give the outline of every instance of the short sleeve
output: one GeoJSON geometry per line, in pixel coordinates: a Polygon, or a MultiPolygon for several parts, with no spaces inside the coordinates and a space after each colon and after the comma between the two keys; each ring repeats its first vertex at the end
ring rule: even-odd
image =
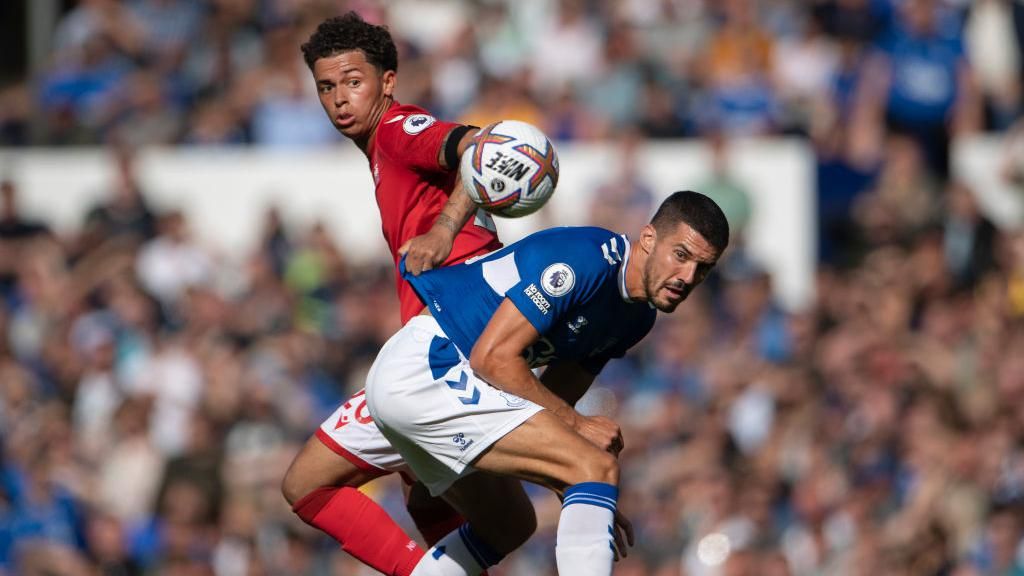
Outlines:
{"type": "Polygon", "coordinates": [[[382,121],[378,129],[377,142],[378,149],[392,161],[418,172],[435,173],[448,172],[439,162],[442,149],[450,132],[460,124],[440,121],[426,113],[415,109],[407,113],[397,113],[382,121]]]}
{"type": "MultiPolygon", "coordinates": [[[[618,266],[610,264],[602,255],[601,239],[592,234],[577,234],[567,233],[550,235],[516,251],[516,258],[520,281],[504,293],[540,333],[544,334],[571,309],[588,301],[608,282],[616,282],[618,266]]],[[[608,231],[606,240],[616,237],[608,231]]]]}

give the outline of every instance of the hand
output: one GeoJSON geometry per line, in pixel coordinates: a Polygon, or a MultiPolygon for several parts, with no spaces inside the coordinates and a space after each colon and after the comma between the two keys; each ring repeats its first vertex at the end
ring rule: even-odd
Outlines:
{"type": "Polygon", "coordinates": [[[586,416],[578,415],[573,425],[576,432],[601,449],[609,452],[617,456],[624,446],[624,441],[619,426],[611,419],[601,416],[586,416]]]}
{"type": "Polygon", "coordinates": [[[450,231],[442,227],[434,226],[425,234],[413,238],[409,240],[399,248],[399,254],[406,256],[406,269],[415,276],[426,270],[430,270],[443,263],[451,251],[454,239],[450,231]]]}
{"type": "Polygon", "coordinates": [[[617,561],[628,556],[627,543],[630,548],[634,545],[634,533],[632,523],[618,510],[616,510],[614,519],[615,525],[615,530],[613,531],[614,541],[614,559],[617,561]]]}

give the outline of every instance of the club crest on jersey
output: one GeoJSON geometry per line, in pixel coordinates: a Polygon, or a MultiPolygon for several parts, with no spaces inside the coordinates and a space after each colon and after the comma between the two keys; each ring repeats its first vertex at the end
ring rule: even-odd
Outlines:
{"type": "Polygon", "coordinates": [[[575,280],[575,275],[573,269],[565,263],[557,263],[549,266],[544,270],[541,276],[541,287],[547,294],[553,297],[561,296],[571,291],[574,286],[575,280]]]}
{"type": "Polygon", "coordinates": [[[422,132],[436,121],[435,118],[426,114],[414,114],[407,117],[403,123],[403,130],[410,135],[415,135],[422,132]]]}

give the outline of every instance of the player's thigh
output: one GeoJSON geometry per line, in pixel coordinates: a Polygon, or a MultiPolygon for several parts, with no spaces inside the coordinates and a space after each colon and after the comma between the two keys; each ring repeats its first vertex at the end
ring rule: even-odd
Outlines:
{"type": "Polygon", "coordinates": [[[475,469],[496,474],[508,475],[548,486],[558,492],[574,484],[593,481],[618,484],[618,466],[614,456],[598,448],[571,429],[551,412],[544,410],[535,414],[495,442],[472,463],[475,469]]]}
{"type": "Polygon", "coordinates": [[[365,393],[360,391],[344,402],[324,421],[298,454],[285,476],[282,487],[286,499],[293,503],[313,490],[325,486],[359,486],[390,471],[404,471],[404,461],[387,440],[370,417],[366,407],[365,393]]]}
{"type": "Polygon", "coordinates": [[[476,376],[432,317],[421,316],[412,320],[384,346],[368,375],[366,389],[368,409],[379,429],[434,495],[444,493],[458,477],[468,474],[475,468],[514,476],[547,485],[557,490],[584,481],[617,481],[617,468],[613,457],[592,445],[538,405],[494,388],[476,376]]]}
{"type": "Polygon", "coordinates": [[[346,486],[357,487],[384,474],[384,471],[371,471],[360,468],[330,449],[316,436],[311,436],[291,464],[282,481],[282,491],[288,503],[293,504],[317,488],[328,486],[346,486]]]}
{"type": "Polygon", "coordinates": [[[536,530],[536,518],[532,504],[520,481],[512,477],[495,475],[484,472],[477,472],[460,478],[445,492],[444,497],[469,523],[478,535],[501,554],[507,554],[524,543],[536,530]]]}

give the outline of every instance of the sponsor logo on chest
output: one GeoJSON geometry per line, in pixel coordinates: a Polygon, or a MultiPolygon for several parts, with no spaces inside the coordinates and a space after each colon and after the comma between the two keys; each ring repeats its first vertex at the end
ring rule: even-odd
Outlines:
{"type": "Polygon", "coordinates": [[[583,316],[578,316],[575,321],[571,321],[567,323],[569,330],[578,335],[584,326],[586,326],[588,323],[587,319],[583,316]]]}

